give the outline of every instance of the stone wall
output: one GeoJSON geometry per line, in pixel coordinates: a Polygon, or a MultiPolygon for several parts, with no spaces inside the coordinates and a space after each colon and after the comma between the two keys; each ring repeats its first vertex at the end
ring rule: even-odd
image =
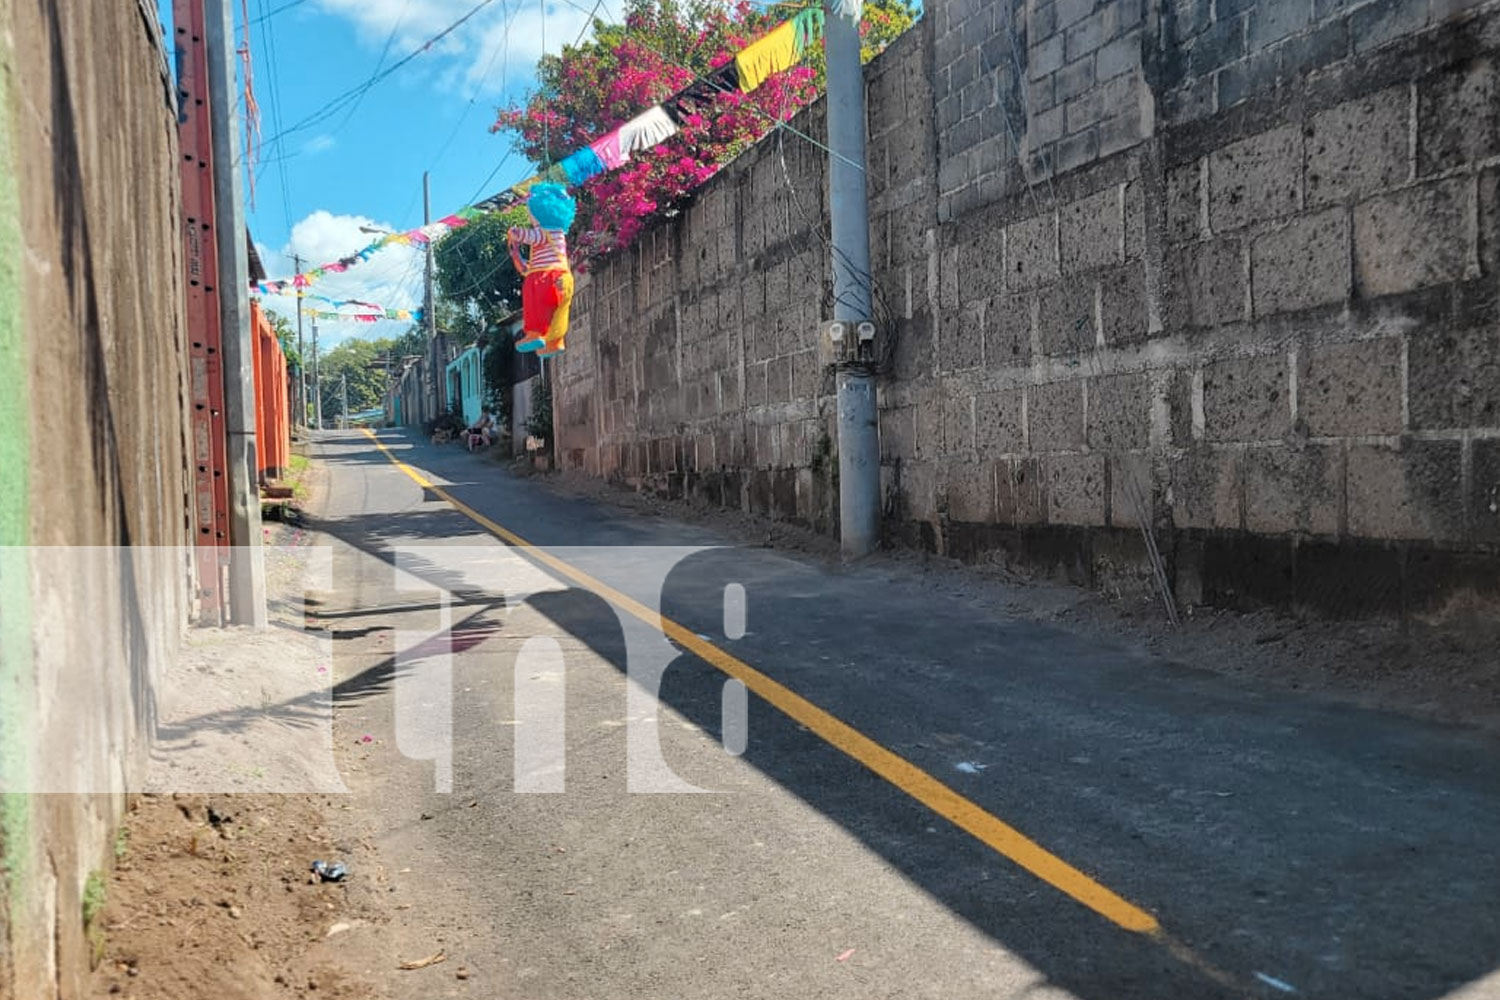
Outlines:
{"type": "Polygon", "coordinates": [[[0,792],[0,996],[45,1000],[82,996],[91,953],[81,900],[92,872],[109,870],[114,828],[130,786],[138,787],[153,726],[155,667],[174,650],[189,610],[185,357],[176,131],[165,52],[153,4],[59,0],[0,5],[0,365],[8,379],[0,401],[0,792]]]}
{"type": "MultiPolygon", "coordinates": [[[[1436,611],[1457,595],[1494,598],[1500,590],[1500,218],[1500,4],[1421,0],[1358,3],[1222,0],[941,0],[914,30],[868,67],[873,265],[891,357],[879,391],[888,534],[894,539],[957,556],[1037,565],[1083,583],[1146,587],[1144,526],[1150,528],[1178,597],[1225,604],[1280,603],[1338,613],[1436,611]]],[[[580,292],[576,337],[558,370],[560,443],[563,461],[634,484],[836,529],[831,379],[815,362],[815,322],[829,311],[822,152],[793,134],[774,134],[709,185],[687,211],[596,270],[580,292]]],[[[821,139],[821,108],[812,108],[794,127],[821,139]]]]}

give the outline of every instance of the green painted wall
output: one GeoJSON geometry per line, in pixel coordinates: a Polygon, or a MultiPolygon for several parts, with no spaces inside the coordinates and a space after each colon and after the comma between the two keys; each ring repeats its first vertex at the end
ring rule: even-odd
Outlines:
{"type": "MultiPolygon", "coordinates": [[[[29,560],[30,526],[30,401],[29,368],[23,311],[23,258],[12,100],[9,84],[14,53],[0,50],[0,180],[0,371],[22,374],[18,380],[12,376],[5,392],[0,392],[0,861],[8,888],[28,870],[29,797],[19,790],[28,788],[25,733],[29,731],[29,714],[33,701],[29,560]]],[[[0,24],[11,24],[11,3],[0,0],[0,24]]]]}

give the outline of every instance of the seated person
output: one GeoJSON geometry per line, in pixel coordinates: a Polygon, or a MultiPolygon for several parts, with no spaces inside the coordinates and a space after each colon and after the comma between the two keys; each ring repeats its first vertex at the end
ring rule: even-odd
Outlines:
{"type": "Polygon", "coordinates": [[[484,407],[480,418],[465,431],[468,449],[472,451],[477,447],[488,447],[491,443],[495,425],[493,416],[489,407],[484,407]]]}

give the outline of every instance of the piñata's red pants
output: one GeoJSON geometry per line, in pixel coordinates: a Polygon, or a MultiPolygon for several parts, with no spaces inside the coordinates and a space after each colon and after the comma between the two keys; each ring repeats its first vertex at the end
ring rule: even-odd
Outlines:
{"type": "Polygon", "coordinates": [[[528,273],[524,280],[522,294],[524,335],[519,347],[524,350],[540,349],[544,353],[555,353],[563,348],[569,322],[570,306],[574,290],[574,280],[570,270],[541,270],[528,273]]]}

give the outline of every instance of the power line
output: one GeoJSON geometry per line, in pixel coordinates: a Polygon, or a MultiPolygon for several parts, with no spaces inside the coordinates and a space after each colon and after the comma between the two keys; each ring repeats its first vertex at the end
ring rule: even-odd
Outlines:
{"type": "MultiPolygon", "coordinates": [[[[280,78],[274,25],[267,23],[262,32],[271,79],[270,86],[270,107],[273,128],[279,131],[282,123],[279,79],[280,78]]],[[[285,223],[289,234],[292,226],[288,176],[284,159],[278,155],[276,164],[285,223]]],[[[257,9],[264,11],[269,0],[257,0],[257,9]]],[[[259,21],[254,23],[264,22],[269,15],[263,13],[259,21]]]]}
{"type": "Polygon", "coordinates": [[[587,21],[586,21],[572,47],[577,49],[581,44],[583,39],[594,22],[597,17],[599,11],[604,4],[604,0],[596,0],[595,6],[587,21]]]}
{"type": "MultiPolygon", "coordinates": [[[[395,40],[396,36],[410,9],[411,0],[405,0],[401,13],[393,24],[373,73],[377,74],[384,67],[385,61],[395,40]]],[[[360,91],[351,104],[347,113],[341,122],[334,129],[335,133],[347,125],[365,96],[374,84],[375,77],[372,75],[372,82],[360,91]]]]}
{"type": "MultiPolygon", "coordinates": [[[[441,162],[471,110],[489,77],[497,58],[503,55],[501,70],[501,81],[506,79],[508,72],[508,63],[510,34],[515,12],[502,0],[504,30],[501,45],[495,48],[485,69],[461,115],[436,155],[429,170],[441,162]]],[[[498,171],[498,166],[480,186],[481,192],[498,171]]],[[[475,199],[470,197],[469,204],[475,199]]]]}
{"type": "MultiPolygon", "coordinates": [[[[456,22],[412,53],[382,73],[375,74],[365,86],[365,90],[404,65],[439,39],[450,33],[494,0],[480,0],[482,1],[456,22]]],[[[835,156],[839,155],[829,147],[785,122],[751,102],[750,107],[764,117],[768,118],[776,127],[784,129],[835,156]]],[[[324,109],[274,137],[273,142],[301,128],[321,114],[326,116],[341,101],[347,100],[349,96],[361,91],[361,87],[356,87],[327,103],[324,109]]],[[[496,165],[467,202],[473,203],[508,161],[515,151],[513,147],[496,165]]],[[[654,52],[669,63],[676,65],[698,76],[698,71],[692,67],[648,44],[641,43],[644,48],[654,52]]],[[[580,35],[580,40],[602,4],[602,0],[597,0],[592,12],[571,0],[563,0],[590,18],[580,35]]],[[[732,93],[731,88],[711,78],[706,81],[716,89],[724,93],[732,93]]],[[[509,12],[507,8],[506,57],[508,63],[509,12]]],[[[504,266],[503,262],[479,281],[486,280],[504,266]]],[[[545,0],[539,0],[543,5],[543,30],[545,30],[545,0]]],[[[550,155],[550,150],[544,150],[544,157],[550,155]]],[[[851,159],[847,161],[858,167],[851,159]]],[[[473,286],[477,288],[478,282],[473,286]]]]}
{"type": "MultiPolygon", "coordinates": [[[[508,78],[510,35],[517,9],[509,6],[505,0],[501,0],[503,13],[502,20],[504,28],[501,45],[495,48],[481,78],[458,120],[428,167],[429,173],[442,161],[487,82],[497,57],[501,60],[501,80],[508,78]]],[[[509,151],[481,185],[479,191],[469,198],[465,204],[471,204],[476,200],[509,157],[509,151]]],[[[420,195],[415,193],[400,214],[400,218],[405,219],[410,215],[420,195]]]]}
{"type": "Polygon", "coordinates": [[[287,136],[310,127],[338,112],[351,100],[357,100],[374,85],[384,80],[427,51],[435,44],[459,28],[495,0],[480,0],[477,4],[454,22],[430,38],[397,62],[326,102],[318,109],[272,138],[268,144],[280,145],[287,136]]]}
{"type": "MultiPolygon", "coordinates": [[[[541,13],[540,27],[541,35],[541,54],[539,58],[539,63],[546,58],[546,23],[547,19],[546,0],[538,0],[541,13]]],[[[545,161],[545,166],[550,167],[551,163],[550,134],[550,115],[543,119],[544,129],[543,156],[545,161]]]]}
{"type": "MultiPolygon", "coordinates": [[[[249,23],[252,25],[262,23],[282,12],[296,7],[306,2],[306,0],[290,0],[290,2],[284,4],[268,12],[264,12],[254,20],[249,23]]],[[[261,7],[265,6],[262,2],[261,7]]]]}
{"type": "Polygon", "coordinates": [[[465,287],[457,290],[444,289],[443,294],[445,298],[454,299],[467,296],[475,292],[481,291],[484,285],[493,277],[513,263],[507,255],[501,257],[495,265],[481,277],[470,280],[465,287]]]}
{"type": "Polygon", "coordinates": [[[514,147],[506,152],[487,177],[479,185],[473,195],[467,200],[467,204],[474,204],[480,196],[514,153],[514,147]]]}

